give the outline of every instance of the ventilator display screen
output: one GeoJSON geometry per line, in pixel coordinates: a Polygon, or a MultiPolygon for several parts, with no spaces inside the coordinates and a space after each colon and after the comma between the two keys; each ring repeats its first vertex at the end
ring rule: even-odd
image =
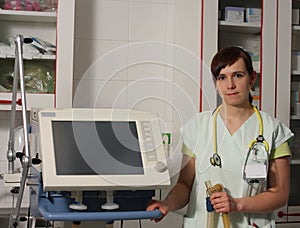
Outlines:
{"type": "Polygon", "coordinates": [[[113,175],[144,174],[140,147],[138,139],[136,124],[135,122],[113,121],[52,121],[53,137],[55,156],[56,169],[57,175],[94,175],[98,174],[113,175]]]}

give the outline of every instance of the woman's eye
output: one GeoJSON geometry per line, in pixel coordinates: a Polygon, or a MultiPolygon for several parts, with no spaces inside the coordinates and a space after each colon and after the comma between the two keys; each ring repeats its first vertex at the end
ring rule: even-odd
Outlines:
{"type": "Polygon", "coordinates": [[[243,74],[242,73],[239,73],[235,74],[236,79],[237,78],[239,78],[243,77],[243,74]]]}
{"type": "Polygon", "coordinates": [[[217,80],[224,80],[225,78],[225,76],[219,75],[217,78],[217,80]]]}

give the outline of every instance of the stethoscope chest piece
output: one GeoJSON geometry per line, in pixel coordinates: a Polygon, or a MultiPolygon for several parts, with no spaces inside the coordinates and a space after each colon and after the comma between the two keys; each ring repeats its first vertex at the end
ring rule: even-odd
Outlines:
{"type": "Polygon", "coordinates": [[[219,155],[215,153],[214,153],[212,157],[210,157],[210,161],[211,165],[216,166],[222,167],[221,166],[221,159],[219,155]]]}
{"type": "Polygon", "coordinates": [[[257,139],[250,145],[244,165],[243,176],[244,180],[248,181],[250,183],[260,183],[266,181],[267,179],[269,160],[269,152],[268,154],[269,147],[267,143],[264,139],[262,135],[259,135],[257,139]]]}

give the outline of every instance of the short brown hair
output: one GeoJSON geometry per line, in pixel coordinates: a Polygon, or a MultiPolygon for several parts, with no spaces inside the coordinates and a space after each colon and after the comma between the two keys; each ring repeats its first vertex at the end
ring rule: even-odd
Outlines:
{"type": "Polygon", "coordinates": [[[239,47],[233,46],[229,47],[227,47],[222,49],[214,56],[212,61],[211,64],[211,71],[215,79],[216,79],[222,69],[229,65],[229,66],[235,63],[238,59],[238,58],[242,58],[244,60],[246,67],[247,70],[250,75],[253,73],[253,67],[251,57],[249,53],[243,49],[239,47]]]}

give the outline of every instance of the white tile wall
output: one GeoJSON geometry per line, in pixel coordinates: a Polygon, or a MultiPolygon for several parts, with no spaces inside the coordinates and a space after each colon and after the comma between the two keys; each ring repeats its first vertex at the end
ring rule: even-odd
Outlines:
{"type": "Polygon", "coordinates": [[[156,3],[150,2],[131,2],[129,10],[130,13],[129,18],[129,36],[130,40],[135,41],[161,41],[165,42],[167,33],[166,34],[167,22],[167,4],[156,3]]]}
{"type": "Polygon", "coordinates": [[[86,0],[84,1],[80,0],[76,0],[75,16],[76,18],[75,20],[76,24],[75,35],[76,39],[90,39],[91,35],[90,35],[93,29],[91,25],[92,21],[91,15],[92,9],[92,2],[93,4],[94,0],[86,0]]]}
{"type": "Polygon", "coordinates": [[[78,59],[74,61],[76,61],[74,65],[74,79],[77,80],[81,79],[83,75],[89,67],[90,65],[90,58],[91,42],[85,39],[78,38],[77,40],[76,38],[76,46],[74,51],[74,55],[76,56],[80,56],[80,60],[78,59]]]}
{"type": "Polygon", "coordinates": [[[76,4],[75,53],[74,84],[75,106],[86,107],[90,106],[99,108],[104,107],[113,107],[122,98],[122,107],[129,109],[138,94],[140,101],[133,107],[142,109],[146,108],[151,111],[158,112],[162,118],[168,123],[165,125],[168,131],[172,130],[172,110],[170,106],[171,101],[163,101],[165,96],[169,96],[173,93],[170,86],[168,90],[165,89],[165,80],[168,80],[168,84],[172,84],[173,80],[173,52],[170,47],[166,47],[167,43],[174,43],[175,15],[175,0],[77,0],[76,4]],[[163,94],[159,106],[156,99],[149,100],[146,96],[145,91],[135,86],[133,91],[133,85],[140,80],[147,80],[147,85],[151,88],[167,92],[171,94],[163,94]],[[80,92],[79,90],[85,90],[84,94],[80,92]],[[169,68],[166,64],[171,65],[169,68]],[[80,88],[76,86],[80,84],[80,88]]]}
{"type": "Polygon", "coordinates": [[[92,28],[90,39],[117,40],[128,40],[128,36],[129,32],[128,28],[129,26],[129,2],[121,0],[120,1],[102,0],[94,1],[93,2],[91,16],[91,27],[92,28]]]}
{"type": "Polygon", "coordinates": [[[156,63],[137,63],[129,67],[128,68],[128,80],[132,81],[141,80],[145,79],[152,78],[153,82],[155,80],[164,79],[166,76],[166,67],[164,64],[156,63]]]}
{"type": "MultiPolygon", "coordinates": [[[[75,62],[74,99],[74,107],[120,108],[125,108],[149,111],[158,113],[163,131],[173,133],[174,140],[172,153],[170,154],[171,168],[174,175],[178,174],[180,161],[180,143],[178,129],[185,120],[192,114],[187,112],[187,109],[194,113],[198,103],[199,89],[191,78],[195,77],[200,66],[185,56],[178,56],[174,59],[175,54],[186,49],[175,45],[176,0],[77,0],[76,12],[79,11],[76,17],[75,62]],[[186,73],[177,74],[182,70],[186,73]]],[[[181,227],[181,216],[171,214],[163,223],[143,222],[143,227],[181,227]]],[[[136,221],[128,221],[124,223],[125,227],[137,227],[136,221]]],[[[193,44],[189,44],[190,51],[193,44]]]]}
{"type": "Polygon", "coordinates": [[[93,107],[100,108],[123,108],[123,109],[128,107],[128,99],[127,82],[125,81],[115,81],[111,80],[113,81],[105,81],[107,82],[100,81],[96,82],[102,85],[101,90],[93,91],[95,92],[94,96],[96,98],[92,101],[94,105],[93,107]]]}

